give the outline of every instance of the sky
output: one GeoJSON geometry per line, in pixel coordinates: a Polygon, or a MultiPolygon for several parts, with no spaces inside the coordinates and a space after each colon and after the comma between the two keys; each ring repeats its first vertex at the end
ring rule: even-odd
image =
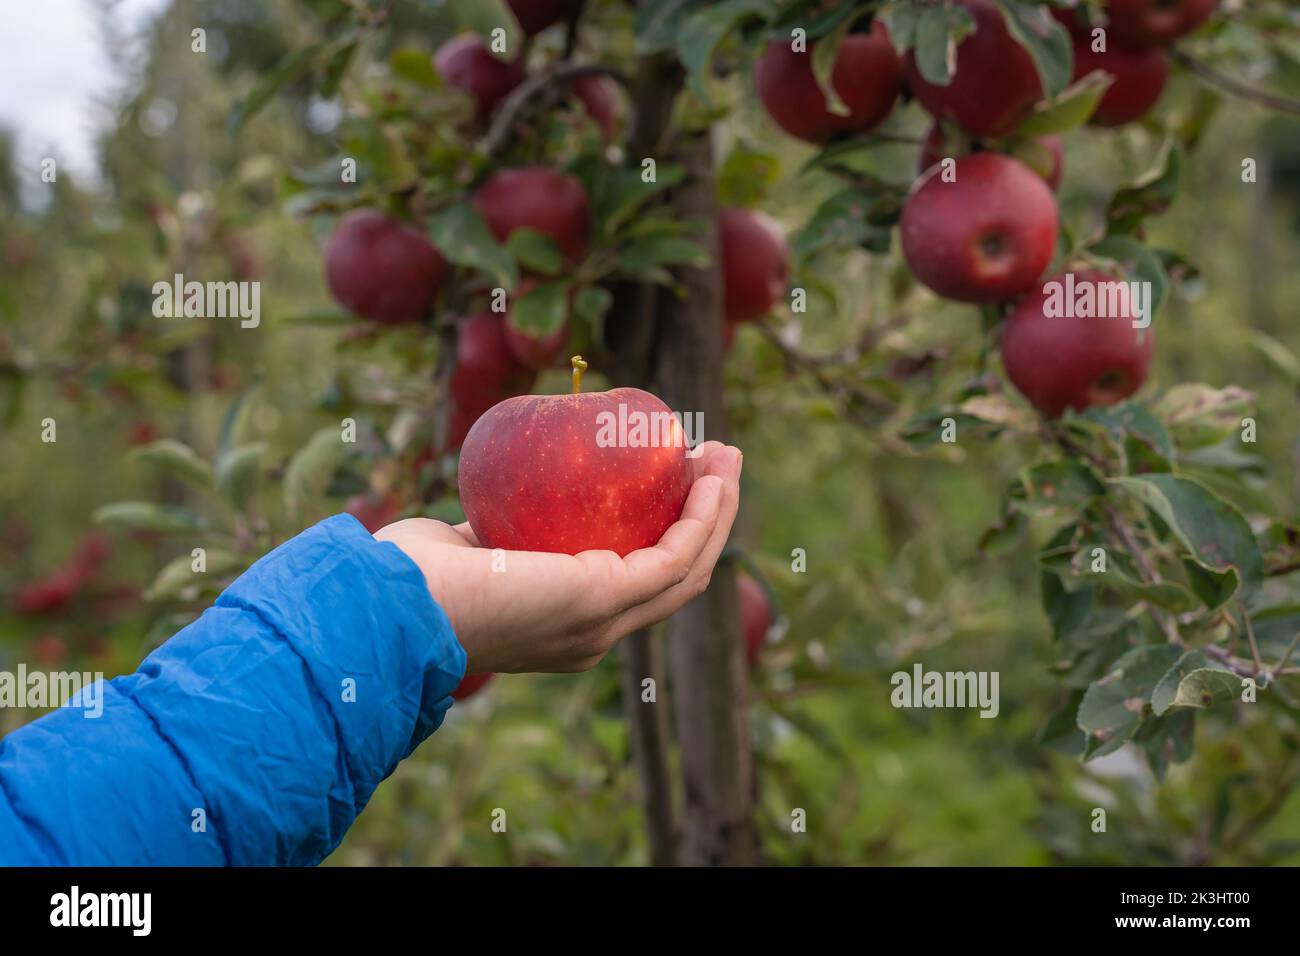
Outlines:
{"type": "MultiPolygon", "coordinates": [[[[94,138],[107,122],[103,109],[96,109],[96,100],[123,85],[129,78],[116,51],[106,49],[100,30],[100,0],[0,0],[0,125],[17,133],[20,173],[39,177],[39,160],[50,155],[80,178],[95,179],[94,138]]],[[[119,28],[137,29],[166,6],[169,0],[113,0],[111,18],[119,28]]]]}

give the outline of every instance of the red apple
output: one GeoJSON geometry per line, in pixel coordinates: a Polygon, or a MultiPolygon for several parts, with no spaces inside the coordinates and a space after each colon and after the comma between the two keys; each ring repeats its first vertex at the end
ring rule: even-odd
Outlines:
{"type": "Polygon", "coordinates": [[[1055,418],[1068,409],[1082,410],[1092,406],[1111,405],[1135,393],[1147,379],[1153,348],[1152,328],[1134,328],[1138,312],[1129,295],[1127,284],[1100,270],[1091,269],[1074,272],[1073,284],[1077,290],[1089,283],[1098,295],[1107,287],[1098,284],[1122,283],[1116,288],[1114,317],[1047,314],[1051,282],[1067,288],[1065,274],[1056,277],[1020,302],[1005,323],[1000,337],[1003,366],[1015,387],[1043,414],[1055,418]]]}
{"type": "Polygon", "coordinates": [[[753,577],[743,572],[737,572],[736,579],[739,595],[742,630],[749,666],[753,667],[757,664],[765,638],[773,623],[773,615],[767,592],[753,577]]]}
{"type": "Polygon", "coordinates": [[[1058,231],[1058,209],[1049,185],[1026,165],[1005,155],[983,152],[959,158],[954,167],[955,181],[946,183],[935,166],[908,199],[899,222],[902,248],[910,269],[919,281],[942,296],[962,302],[989,304],[1012,298],[1032,288],[1053,257],[1058,231]]]}
{"type": "Polygon", "coordinates": [[[1105,53],[1094,53],[1090,40],[1075,37],[1074,43],[1074,78],[1078,79],[1096,70],[1102,70],[1113,76],[1113,82],[1104,94],[1089,121],[1093,125],[1109,127],[1119,126],[1137,119],[1146,113],[1159,99],[1169,75],[1169,65],[1164,53],[1158,49],[1141,52],[1130,52],[1116,45],[1109,46],[1105,53]]]}
{"type": "Polygon", "coordinates": [[[570,0],[506,0],[523,30],[530,36],[537,34],[559,21],[570,9],[570,0]]]}
{"type": "Polygon", "coordinates": [[[451,693],[454,700],[460,701],[472,696],[482,689],[496,674],[491,672],[465,675],[460,683],[451,693]]]}
{"type": "Polygon", "coordinates": [[[781,227],[770,217],[760,211],[736,208],[723,210],[719,216],[719,239],[724,290],[724,309],[726,320],[734,322],[756,321],[770,312],[774,305],[785,297],[790,275],[790,250],[781,227]]]}
{"type": "Polygon", "coordinates": [[[33,662],[43,667],[54,668],[58,667],[67,661],[69,655],[67,645],[63,638],[56,634],[46,633],[36,638],[31,647],[31,657],[33,662]]]}
{"type": "Polygon", "coordinates": [[[891,112],[902,86],[902,65],[882,22],[878,20],[872,24],[871,33],[851,34],[845,37],[837,53],[830,83],[849,112],[846,116],[830,112],[825,95],[818,85],[812,69],[813,44],[804,52],[795,52],[789,39],[772,40],[755,64],[754,81],[757,94],[772,119],[789,134],[809,142],[822,142],[839,133],[868,131],[880,125],[891,112]]]}
{"type": "Polygon", "coordinates": [[[589,204],[585,190],[577,178],[543,167],[527,167],[501,170],[490,177],[480,186],[474,197],[474,205],[497,239],[504,242],[515,229],[531,228],[550,237],[570,261],[579,261],[585,254],[591,225],[589,204]]]}
{"type": "Polygon", "coordinates": [[[955,72],[947,86],[934,85],[923,77],[916,64],[914,53],[909,52],[906,58],[907,82],[915,97],[935,118],[953,121],[968,134],[979,137],[1002,137],[1012,132],[1044,94],[1032,57],[1010,34],[1002,14],[992,0],[957,0],[959,5],[969,10],[975,19],[975,31],[964,39],[957,48],[955,72]]]}
{"type": "Polygon", "coordinates": [[[390,495],[377,493],[373,489],[350,497],[345,505],[344,511],[354,517],[372,534],[396,520],[401,512],[397,500],[390,495]]]}
{"type": "Polygon", "coordinates": [[[617,84],[607,76],[596,74],[578,76],[570,83],[570,89],[590,117],[601,130],[603,142],[608,145],[615,141],[621,110],[617,84]]]}
{"type": "MultiPolygon", "coordinates": [[[[945,158],[959,158],[947,146],[942,128],[939,123],[933,123],[930,128],[923,143],[918,164],[918,172],[925,172],[945,158]]],[[[1035,142],[1050,154],[1051,165],[1045,178],[1049,186],[1054,190],[1058,188],[1063,175],[1064,157],[1064,150],[1062,137],[1058,135],[1046,135],[1035,138],[1035,142]]],[[[973,151],[980,151],[977,146],[973,151]]],[[[1042,170],[1034,170],[1041,174],[1042,170]]]]}
{"type": "Polygon", "coordinates": [[[128,427],[127,441],[130,446],[137,447],[149,444],[157,440],[159,436],[159,430],[157,424],[152,420],[145,417],[132,421],[128,427]]]}
{"type": "Polygon", "coordinates": [[[325,273],[330,290],[338,302],[357,315],[377,323],[390,324],[420,321],[432,307],[446,270],[445,260],[424,235],[414,227],[375,210],[364,209],[348,213],[340,222],[325,246],[325,273]]]}
{"type": "Polygon", "coordinates": [[[76,567],[65,567],[51,573],[43,578],[19,586],[15,592],[15,607],[20,613],[34,615],[52,613],[64,610],[70,605],[81,589],[85,578],[76,567]]]}
{"type": "Polygon", "coordinates": [[[471,316],[462,322],[458,331],[455,366],[450,388],[453,404],[470,423],[502,399],[531,388],[535,375],[515,358],[507,343],[505,315],[499,313],[483,312],[471,316]]]}
{"type": "Polygon", "coordinates": [[[1108,20],[1107,32],[1116,45],[1135,52],[1142,52],[1167,46],[1175,40],[1195,30],[1211,16],[1217,7],[1217,0],[1111,0],[1105,7],[1108,20]]]}
{"type": "Polygon", "coordinates": [[[694,478],[681,424],[659,398],[635,388],[617,388],[608,392],[510,398],[493,407],[474,424],[464,442],[459,467],[460,501],[472,529],[485,547],[575,554],[589,550],[610,550],[621,556],[656,543],[680,516],[694,478]]]}
{"type": "Polygon", "coordinates": [[[475,102],[477,120],[482,121],[489,117],[499,103],[526,78],[525,69],[520,61],[507,62],[493,55],[478,35],[470,33],[454,37],[439,48],[434,57],[435,68],[448,87],[468,94],[475,102]]]}

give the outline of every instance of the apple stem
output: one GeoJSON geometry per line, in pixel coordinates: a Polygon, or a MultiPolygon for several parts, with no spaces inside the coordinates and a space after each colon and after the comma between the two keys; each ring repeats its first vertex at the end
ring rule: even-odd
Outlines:
{"type": "Polygon", "coordinates": [[[573,394],[580,394],[582,373],[588,368],[588,364],[580,355],[576,355],[571,358],[571,362],[573,370],[572,375],[572,390],[573,394]]]}

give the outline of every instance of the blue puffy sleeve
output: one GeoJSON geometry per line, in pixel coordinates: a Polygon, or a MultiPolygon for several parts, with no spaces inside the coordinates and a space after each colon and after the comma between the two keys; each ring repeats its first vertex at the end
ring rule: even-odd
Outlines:
{"type": "Polygon", "coordinates": [[[341,514],[311,528],[264,557],[233,583],[203,615],[147,657],[136,672],[96,686],[95,706],[63,707],[0,740],[0,865],[314,865],[334,850],[377,786],[442,720],[467,664],[465,654],[416,566],[393,544],[377,542],[353,517],[341,514]]]}

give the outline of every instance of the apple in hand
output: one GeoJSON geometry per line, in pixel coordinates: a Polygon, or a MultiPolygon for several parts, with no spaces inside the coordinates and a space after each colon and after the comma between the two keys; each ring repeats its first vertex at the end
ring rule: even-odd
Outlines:
{"type": "Polygon", "coordinates": [[[488,178],[476,191],[473,204],[497,239],[504,243],[516,229],[530,228],[549,236],[572,263],[585,255],[591,224],[591,216],[586,192],[578,178],[544,167],[525,167],[500,170],[488,178]]]}
{"type": "Polygon", "coordinates": [[[850,113],[842,115],[831,112],[824,93],[817,83],[812,67],[814,43],[805,52],[795,52],[789,38],[772,40],[755,64],[754,81],[757,94],[769,115],[788,134],[809,142],[820,143],[839,133],[868,131],[880,125],[889,115],[902,87],[902,65],[882,22],[877,19],[868,33],[855,33],[845,36],[837,53],[831,76],[831,86],[850,113]]]}
{"type": "Polygon", "coordinates": [[[459,470],[459,493],[465,515],[480,544],[484,547],[575,554],[589,550],[610,550],[621,556],[654,545],[680,516],[694,479],[682,425],[659,398],[636,388],[620,388],[598,393],[576,392],[583,362],[575,356],[574,394],[514,397],[496,405],[474,423],[462,447],[459,470]]]}
{"type": "Polygon", "coordinates": [[[1001,154],[981,151],[958,159],[953,168],[955,180],[945,182],[938,166],[932,169],[905,203],[900,222],[901,245],[909,267],[918,280],[941,296],[961,302],[989,304],[1012,298],[1034,287],[1053,257],[1058,234],[1058,208],[1048,184],[1022,162],[1001,154]]]}
{"type": "Polygon", "coordinates": [[[362,318],[384,324],[394,324],[420,321],[432,307],[446,270],[445,260],[427,238],[415,227],[375,210],[363,209],[348,213],[339,223],[325,246],[325,274],[330,291],[339,303],[362,318]]]}
{"type": "Polygon", "coordinates": [[[1110,45],[1105,53],[1093,52],[1091,41],[1075,37],[1074,42],[1074,80],[1098,70],[1111,74],[1112,82],[1103,95],[1089,121],[1093,125],[1108,127],[1119,126],[1140,118],[1156,103],[1164,89],[1169,73],[1169,65],[1165,55],[1159,48],[1141,52],[1131,52],[1117,45],[1110,45]]]}
{"type": "MultiPolygon", "coordinates": [[[[1117,316],[1046,315],[1047,292],[1041,289],[1022,299],[1005,323],[1001,335],[1001,357],[1008,376],[1017,389],[1044,415],[1057,418],[1067,410],[1114,404],[1134,394],[1146,382],[1153,349],[1153,329],[1133,327],[1139,312],[1130,298],[1127,283],[1098,269],[1090,269],[1074,272],[1074,286],[1080,289],[1084,283],[1121,283],[1116,292],[1117,316]]],[[[1067,281],[1063,273],[1043,285],[1058,281],[1064,287],[1067,281]]]]}
{"type": "Polygon", "coordinates": [[[442,45],[434,55],[434,66],[448,87],[468,94],[475,102],[477,120],[481,122],[487,119],[501,101],[525,79],[525,71],[520,61],[506,62],[492,54],[477,34],[470,33],[454,37],[442,45]]]}
{"type": "Polygon", "coordinates": [[[1111,0],[1106,4],[1107,32],[1117,45],[1137,53],[1167,46],[1177,39],[1195,30],[1211,16],[1218,5],[1217,0],[1111,0]]]}
{"type": "Polygon", "coordinates": [[[766,591],[752,576],[743,572],[737,572],[736,579],[739,595],[742,630],[748,663],[750,667],[756,667],[765,638],[773,623],[772,608],[766,591]]]}
{"type": "MultiPolygon", "coordinates": [[[[958,158],[971,152],[980,151],[979,143],[974,144],[972,149],[959,154],[954,153],[947,142],[941,125],[937,122],[932,124],[923,142],[918,163],[918,172],[925,172],[945,158],[958,158]]],[[[1049,186],[1055,191],[1059,186],[1063,175],[1064,161],[1063,137],[1053,134],[1036,137],[1034,141],[1050,156],[1050,165],[1044,177],[1049,186]]],[[[1042,175],[1044,170],[1035,169],[1042,175]]]]}
{"type": "Polygon", "coordinates": [[[721,255],[725,318],[731,322],[756,321],[764,316],[785,297],[790,275],[790,250],[783,231],[773,219],[760,211],[736,208],[722,211],[719,216],[719,243],[721,255]]]}
{"type": "Polygon", "coordinates": [[[956,69],[947,86],[939,86],[926,80],[916,65],[914,53],[909,51],[906,58],[907,82],[914,96],[933,117],[954,122],[968,134],[979,137],[1000,137],[1011,133],[1043,96],[1043,89],[1032,56],[1010,34],[1002,14],[992,0],[957,0],[975,19],[975,31],[963,39],[956,50],[956,69]]]}
{"type": "Polygon", "coordinates": [[[496,676],[493,672],[467,674],[451,693],[454,700],[461,701],[474,695],[496,676]]]}

